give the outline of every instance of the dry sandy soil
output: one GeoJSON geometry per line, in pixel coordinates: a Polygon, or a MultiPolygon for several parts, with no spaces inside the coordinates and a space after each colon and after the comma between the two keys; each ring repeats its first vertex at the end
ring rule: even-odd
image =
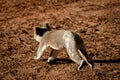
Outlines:
{"type": "Polygon", "coordinates": [[[0,0],[0,80],[120,80],[120,0],[0,0]],[[76,70],[78,66],[78,65],[70,60],[69,59],[66,54],[66,51],[61,51],[58,56],[58,58],[55,63],[51,64],[47,64],[45,60],[49,57],[51,49],[50,51],[49,47],[44,53],[42,57],[42,58],[37,61],[36,62],[33,58],[36,54],[36,53],[38,46],[38,42],[36,42],[33,38],[33,28],[36,26],[41,26],[44,22],[49,22],[53,29],[59,29],[70,30],[75,32],[79,34],[83,39],[86,45],[87,50],[90,56],[94,62],[95,66],[93,70],[90,70],[89,66],[88,65],[84,65],[82,69],[79,71],[76,70]]]}

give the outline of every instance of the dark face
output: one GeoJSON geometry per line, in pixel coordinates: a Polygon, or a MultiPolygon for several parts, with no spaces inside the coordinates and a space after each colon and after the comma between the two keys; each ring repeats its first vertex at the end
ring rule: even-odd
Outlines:
{"type": "Polygon", "coordinates": [[[38,28],[40,27],[35,27],[35,34],[41,36],[43,36],[45,32],[52,30],[51,29],[48,23],[46,23],[42,26],[44,27],[38,28]]]}
{"type": "Polygon", "coordinates": [[[41,28],[37,27],[35,29],[36,31],[36,35],[43,36],[45,32],[46,32],[51,30],[48,28],[41,28]]]}

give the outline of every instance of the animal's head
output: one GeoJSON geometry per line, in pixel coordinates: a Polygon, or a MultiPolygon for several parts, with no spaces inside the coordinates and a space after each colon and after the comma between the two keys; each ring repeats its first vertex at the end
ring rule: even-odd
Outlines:
{"type": "Polygon", "coordinates": [[[39,42],[40,42],[41,39],[46,32],[51,30],[51,29],[48,23],[46,23],[41,27],[35,27],[34,30],[34,39],[39,42]]]}

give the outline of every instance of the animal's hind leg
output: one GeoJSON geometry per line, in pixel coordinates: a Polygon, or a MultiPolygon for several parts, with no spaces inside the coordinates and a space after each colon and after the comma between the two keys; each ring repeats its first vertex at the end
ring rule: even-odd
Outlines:
{"type": "Polygon", "coordinates": [[[53,50],[51,51],[50,56],[47,61],[48,63],[53,62],[56,57],[57,57],[58,51],[58,50],[51,49],[53,50]]]}
{"type": "Polygon", "coordinates": [[[68,54],[72,60],[78,64],[79,64],[78,70],[80,70],[81,66],[82,67],[84,60],[78,55],[78,51],[74,48],[71,48],[67,49],[68,54]]]}
{"type": "Polygon", "coordinates": [[[80,55],[86,62],[90,67],[92,70],[94,66],[94,65],[91,59],[90,59],[85,47],[84,44],[80,44],[82,45],[78,48],[81,50],[78,50],[78,51],[80,55]]]}

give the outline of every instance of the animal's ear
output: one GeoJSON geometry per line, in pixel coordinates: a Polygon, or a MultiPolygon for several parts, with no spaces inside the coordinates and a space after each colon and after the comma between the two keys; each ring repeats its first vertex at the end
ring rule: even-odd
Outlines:
{"type": "Polygon", "coordinates": [[[45,28],[50,30],[51,28],[49,24],[50,23],[46,23],[42,26],[45,28]]]}

